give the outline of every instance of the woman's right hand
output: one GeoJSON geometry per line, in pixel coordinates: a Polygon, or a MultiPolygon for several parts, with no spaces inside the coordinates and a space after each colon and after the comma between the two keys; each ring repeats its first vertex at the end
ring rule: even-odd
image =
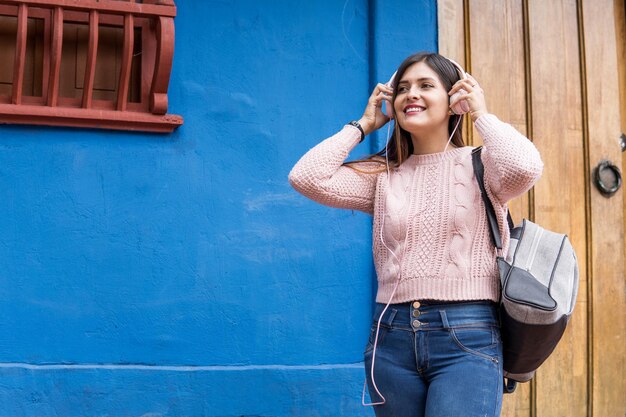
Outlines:
{"type": "Polygon", "coordinates": [[[385,84],[378,83],[368,100],[366,108],[360,120],[358,121],[363,129],[366,136],[369,134],[385,125],[390,120],[382,111],[382,106],[383,100],[386,100],[389,107],[391,105],[391,99],[393,92],[392,88],[385,84]]]}

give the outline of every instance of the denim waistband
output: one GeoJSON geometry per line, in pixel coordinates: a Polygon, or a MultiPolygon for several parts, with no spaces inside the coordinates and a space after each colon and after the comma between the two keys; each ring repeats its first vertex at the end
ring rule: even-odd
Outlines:
{"type": "MultiPolygon", "coordinates": [[[[422,330],[465,327],[499,327],[498,305],[491,301],[442,302],[438,301],[418,301],[389,305],[381,321],[381,327],[401,328],[408,330],[422,330]]],[[[372,320],[376,323],[386,305],[377,302],[372,320]]]]}

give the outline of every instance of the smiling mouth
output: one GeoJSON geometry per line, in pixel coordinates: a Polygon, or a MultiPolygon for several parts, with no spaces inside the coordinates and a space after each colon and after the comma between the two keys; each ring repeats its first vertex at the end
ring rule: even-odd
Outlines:
{"type": "Polygon", "coordinates": [[[425,108],[416,106],[414,107],[410,107],[408,108],[404,111],[405,115],[411,115],[420,113],[426,110],[425,108]]]}

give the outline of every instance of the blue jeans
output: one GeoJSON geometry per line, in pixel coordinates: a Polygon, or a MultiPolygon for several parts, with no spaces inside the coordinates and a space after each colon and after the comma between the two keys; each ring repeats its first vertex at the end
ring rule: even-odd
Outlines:
{"type": "MultiPolygon", "coordinates": [[[[430,302],[391,304],[382,318],[375,358],[374,376],[376,385],[387,402],[373,407],[377,417],[500,417],[503,389],[502,348],[496,303],[485,301],[453,303],[430,302]]],[[[372,356],[377,321],[384,308],[384,304],[377,304],[374,315],[374,321],[364,356],[366,375],[370,397],[373,402],[381,401],[372,384],[371,375],[372,356]]]]}

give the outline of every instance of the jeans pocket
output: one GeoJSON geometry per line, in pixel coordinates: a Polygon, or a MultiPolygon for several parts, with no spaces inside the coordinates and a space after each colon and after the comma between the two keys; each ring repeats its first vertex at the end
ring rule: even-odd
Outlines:
{"type": "Polygon", "coordinates": [[[381,345],[383,341],[385,334],[391,329],[396,315],[398,311],[392,308],[388,310],[384,317],[385,318],[378,316],[378,313],[375,313],[372,326],[369,335],[368,342],[365,348],[364,354],[368,354],[373,350],[376,338],[377,328],[380,320],[380,324],[378,334],[378,339],[377,346],[381,345]]]}
{"type": "MultiPolygon", "coordinates": [[[[377,323],[373,323],[370,331],[368,340],[367,344],[365,348],[364,354],[367,354],[373,350],[376,336],[377,327],[377,323]]],[[[389,329],[387,326],[381,324],[378,336],[377,346],[381,346],[384,339],[384,337],[389,329]]]]}
{"type": "Polygon", "coordinates": [[[498,362],[498,350],[499,338],[496,330],[492,327],[469,327],[465,328],[450,328],[449,331],[451,337],[455,344],[462,350],[466,352],[489,360],[496,363],[498,362]]]}

